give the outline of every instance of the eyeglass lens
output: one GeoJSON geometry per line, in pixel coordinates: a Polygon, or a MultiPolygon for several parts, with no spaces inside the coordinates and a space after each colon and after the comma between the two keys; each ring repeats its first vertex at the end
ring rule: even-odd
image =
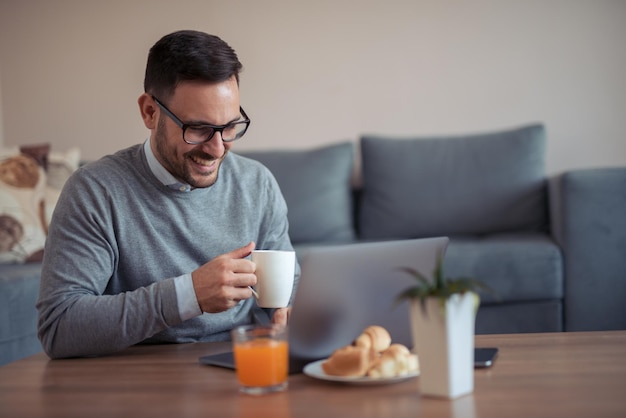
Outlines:
{"type": "Polygon", "coordinates": [[[189,143],[201,143],[210,140],[214,135],[216,131],[220,131],[223,141],[233,141],[240,138],[245,133],[248,123],[241,121],[243,122],[235,122],[220,128],[215,128],[207,126],[187,126],[184,132],[184,140],[189,143]]]}

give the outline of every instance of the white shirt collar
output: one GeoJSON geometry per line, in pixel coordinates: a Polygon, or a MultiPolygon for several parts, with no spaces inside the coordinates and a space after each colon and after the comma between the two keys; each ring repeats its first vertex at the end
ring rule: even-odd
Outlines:
{"type": "Polygon", "coordinates": [[[148,164],[152,172],[160,182],[170,188],[186,192],[191,191],[191,186],[185,183],[180,182],[170,173],[166,170],[156,158],[150,146],[150,137],[144,142],[144,150],[148,164]]]}

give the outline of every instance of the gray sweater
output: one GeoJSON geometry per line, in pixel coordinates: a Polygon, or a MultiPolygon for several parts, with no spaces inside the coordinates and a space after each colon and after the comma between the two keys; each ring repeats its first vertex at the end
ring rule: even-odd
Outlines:
{"type": "Polygon", "coordinates": [[[78,170],[67,182],[55,209],[46,243],[38,305],[39,315],[39,337],[46,352],[53,358],[104,354],[122,349],[139,342],[183,342],[228,340],[232,326],[252,322],[253,299],[242,301],[235,307],[222,313],[201,315],[183,322],[180,317],[173,278],[191,272],[214,257],[255,241],[257,249],[292,249],[288,234],[287,207],[274,177],[258,162],[230,153],[222,163],[217,181],[212,187],[183,192],[169,188],[160,183],[151,172],[141,145],[136,145],[86,165],[78,170]]]}

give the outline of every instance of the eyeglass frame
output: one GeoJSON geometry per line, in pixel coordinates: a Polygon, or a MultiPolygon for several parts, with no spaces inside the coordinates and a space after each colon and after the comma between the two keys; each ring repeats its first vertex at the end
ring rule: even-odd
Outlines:
{"type": "Polygon", "coordinates": [[[216,132],[219,132],[223,142],[229,143],[237,140],[244,136],[248,129],[251,122],[241,105],[239,108],[241,115],[244,119],[229,123],[225,125],[199,124],[189,124],[185,123],[163,104],[158,98],[153,95],[150,95],[155,102],[164,112],[171,119],[182,129],[182,138],[185,143],[192,145],[199,145],[210,141],[214,136],[216,132]],[[213,129],[213,134],[203,141],[198,142],[185,140],[185,130],[190,127],[207,127],[213,129]],[[234,124],[240,124],[245,122],[246,126],[241,135],[233,139],[224,139],[223,134],[223,130],[234,124]]]}

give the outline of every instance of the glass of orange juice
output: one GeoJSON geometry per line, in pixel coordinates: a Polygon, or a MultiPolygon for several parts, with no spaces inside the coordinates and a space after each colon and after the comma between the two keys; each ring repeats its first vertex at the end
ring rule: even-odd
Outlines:
{"type": "Polygon", "coordinates": [[[236,372],[241,392],[256,395],[285,390],[288,385],[288,352],[287,327],[283,325],[273,324],[269,325],[246,325],[237,327],[232,330],[233,347],[236,372]]]}

